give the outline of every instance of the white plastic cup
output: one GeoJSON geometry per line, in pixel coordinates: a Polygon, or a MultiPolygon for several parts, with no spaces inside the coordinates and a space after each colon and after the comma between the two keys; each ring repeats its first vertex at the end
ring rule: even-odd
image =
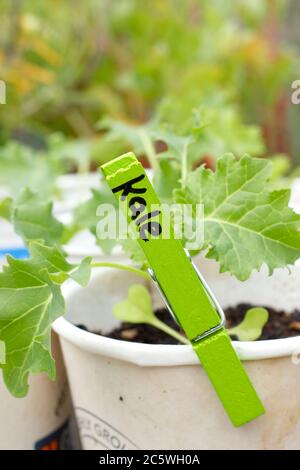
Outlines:
{"type": "MultiPolygon", "coordinates": [[[[57,376],[55,381],[51,381],[46,374],[34,375],[30,377],[30,386],[28,395],[24,398],[17,399],[9,393],[3,381],[0,370],[0,414],[1,418],[0,433],[0,449],[4,450],[57,449],[73,449],[79,447],[77,431],[72,418],[72,408],[69,388],[61,350],[57,335],[53,333],[52,338],[52,350],[56,362],[57,376]]],[[[26,256],[24,245],[20,242],[15,244],[11,225],[0,222],[0,250],[3,243],[6,247],[10,246],[10,251],[13,256],[26,256]]],[[[5,258],[0,256],[0,271],[5,262],[5,258]]]]}
{"type": "MultiPolygon", "coordinates": [[[[66,317],[58,319],[53,327],[60,336],[82,444],[84,449],[258,449],[298,449],[300,441],[300,364],[300,337],[266,341],[233,343],[247,370],[266,408],[266,414],[241,428],[233,427],[190,346],[151,345],[115,340],[84,331],[72,324],[84,324],[93,331],[100,330],[106,333],[119,323],[112,315],[112,305],[126,297],[129,286],[134,282],[145,283],[130,273],[107,269],[99,269],[93,276],[88,288],[83,289],[70,282],[66,287],[67,310],[66,317]]],[[[255,274],[244,284],[225,274],[218,274],[215,262],[201,261],[201,269],[214,292],[224,308],[243,302],[269,306],[290,311],[300,306],[300,268],[294,267],[290,275],[287,270],[276,270],[272,277],[268,277],[265,270],[255,274]]],[[[162,306],[155,286],[151,285],[155,307],[162,306]]]]}
{"type": "Polygon", "coordinates": [[[43,449],[52,450],[74,448],[74,432],[70,421],[71,411],[71,403],[69,389],[66,376],[65,369],[57,335],[53,333],[53,353],[56,361],[57,371],[57,376],[56,381],[52,381],[44,374],[32,376],[30,380],[30,389],[28,395],[24,398],[18,399],[10,395],[3,382],[2,376],[0,380],[0,414],[1,418],[0,433],[0,450],[24,450],[43,449]]]}

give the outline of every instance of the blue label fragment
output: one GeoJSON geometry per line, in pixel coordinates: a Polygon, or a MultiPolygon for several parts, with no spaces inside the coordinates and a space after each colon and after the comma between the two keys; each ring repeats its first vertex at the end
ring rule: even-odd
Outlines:
{"type": "Polygon", "coordinates": [[[19,248],[1,248],[0,251],[0,258],[4,258],[8,255],[14,256],[12,257],[19,259],[24,259],[29,257],[29,251],[27,248],[23,247],[19,248]]]}

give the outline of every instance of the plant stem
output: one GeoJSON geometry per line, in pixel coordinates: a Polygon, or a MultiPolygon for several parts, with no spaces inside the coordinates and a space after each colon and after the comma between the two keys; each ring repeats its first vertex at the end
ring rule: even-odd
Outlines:
{"type": "Polygon", "coordinates": [[[185,188],[185,182],[187,177],[188,171],[188,151],[187,153],[188,147],[188,143],[187,141],[183,148],[182,160],[181,173],[182,184],[182,188],[185,188]]]}
{"type": "Polygon", "coordinates": [[[185,338],[185,337],[158,319],[156,318],[151,324],[157,328],[163,331],[167,334],[178,340],[180,342],[186,345],[191,343],[185,338]]]}
{"type": "Polygon", "coordinates": [[[157,171],[159,167],[158,166],[157,158],[154,146],[149,136],[146,131],[140,129],[139,133],[141,141],[148,159],[151,166],[154,171],[157,171]]]}
{"type": "Polygon", "coordinates": [[[91,268],[104,267],[113,268],[128,271],[138,275],[146,279],[146,280],[150,280],[152,279],[149,273],[147,272],[142,270],[131,266],[115,263],[105,262],[96,262],[91,264],[91,268]]]}

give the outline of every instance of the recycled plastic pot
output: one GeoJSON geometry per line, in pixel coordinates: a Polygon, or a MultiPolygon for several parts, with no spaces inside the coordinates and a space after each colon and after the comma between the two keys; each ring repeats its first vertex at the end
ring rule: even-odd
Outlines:
{"type": "Polygon", "coordinates": [[[7,390],[1,376],[0,383],[0,414],[1,418],[0,435],[0,450],[29,450],[38,449],[45,450],[70,449],[78,446],[78,442],[71,419],[71,400],[62,356],[57,335],[53,333],[53,338],[52,347],[57,366],[57,378],[55,382],[52,381],[44,374],[32,376],[30,380],[30,389],[29,393],[25,398],[19,399],[13,397],[7,390]]]}
{"type": "MultiPolygon", "coordinates": [[[[94,273],[88,288],[83,289],[70,282],[66,287],[67,310],[66,317],[58,319],[53,327],[60,336],[83,449],[298,449],[300,440],[300,364],[300,337],[256,342],[234,342],[235,347],[247,370],[266,408],[266,414],[240,428],[234,428],[230,422],[196,356],[190,346],[158,345],[148,345],[116,340],[90,333],[73,325],[84,324],[92,331],[108,332],[119,323],[112,315],[112,306],[127,296],[129,286],[135,282],[148,283],[124,271],[101,269],[94,273]]],[[[232,306],[242,302],[269,306],[290,311],[300,306],[300,267],[293,268],[290,275],[287,270],[276,270],[272,277],[268,277],[265,270],[254,274],[247,282],[241,283],[227,274],[219,274],[215,262],[201,260],[201,270],[223,307],[232,306]]],[[[150,285],[155,308],[162,305],[154,285],[150,285]]]]}
{"type": "MultiPolygon", "coordinates": [[[[70,394],[64,363],[57,335],[53,333],[52,344],[53,355],[56,361],[57,373],[56,382],[51,381],[45,374],[30,377],[30,391],[25,398],[17,399],[8,392],[0,374],[0,412],[1,422],[6,424],[0,426],[0,449],[5,450],[23,449],[27,450],[34,449],[63,449],[78,448],[79,445],[76,428],[72,419],[72,410],[70,394]]],[[[5,262],[5,256],[7,252],[17,258],[28,258],[28,251],[21,239],[14,234],[11,226],[4,221],[0,221],[0,271],[5,262]]]]}

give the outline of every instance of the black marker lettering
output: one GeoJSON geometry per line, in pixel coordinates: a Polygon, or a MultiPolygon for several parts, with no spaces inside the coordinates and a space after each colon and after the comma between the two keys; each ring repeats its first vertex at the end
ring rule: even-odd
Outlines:
{"type": "Polygon", "coordinates": [[[149,219],[150,219],[159,215],[160,213],[159,209],[144,215],[139,219],[136,221],[136,225],[139,226],[143,223],[149,219]]]}
{"type": "Polygon", "coordinates": [[[141,181],[145,178],[145,175],[141,175],[129,181],[128,181],[121,185],[111,190],[114,194],[115,193],[122,191],[121,200],[124,201],[128,195],[128,194],[132,193],[133,194],[142,194],[146,192],[146,188],[134,188],[133,185],[141,181]]]}
{"type": "Polygon", "coordinates": [[[132,198],[129,203],[129,208],[133,214],[131,218],[134,220],[141,214],[143,213],[146,208],[146,200],[141,197],[137,196],[132,198]]]}
{"type": "MultiPolygon", "coordinates": [[[[130,199],[128,206],[131,212],[131,218],[135,223],[139,231],[140,237],[146,242],[150,240],[147,234],[151,234],[154,237],[158,237],[162,232],[162,228],[159,222],[150,220],[160,215],[162,211],[156,210],[143,215],[142,214],[147,208],[147,202],[143,197],[135,196],[130,199]]],[[[125,200],[129,194],[143,194],[147,192],[147,188],[137,188],[133,187],[134,184],[139,182],[146,178],[144,174],[139,176],[126,182],[119,186],[112,189],[113,193],[117,193],[123,191],[120,197],[121,201],[125,200]]]]}
{"type": "Polygon", "coordinates": [[[161,234],[162,230],[161,226],[158,222],[152,221],[148,221],[148,222],[142,225],[139,230],[140,236],[145,242],[149,241],[149,239],[146,234],[146,233],[150,233],[152,236],[157,237],[161,234]]]}

